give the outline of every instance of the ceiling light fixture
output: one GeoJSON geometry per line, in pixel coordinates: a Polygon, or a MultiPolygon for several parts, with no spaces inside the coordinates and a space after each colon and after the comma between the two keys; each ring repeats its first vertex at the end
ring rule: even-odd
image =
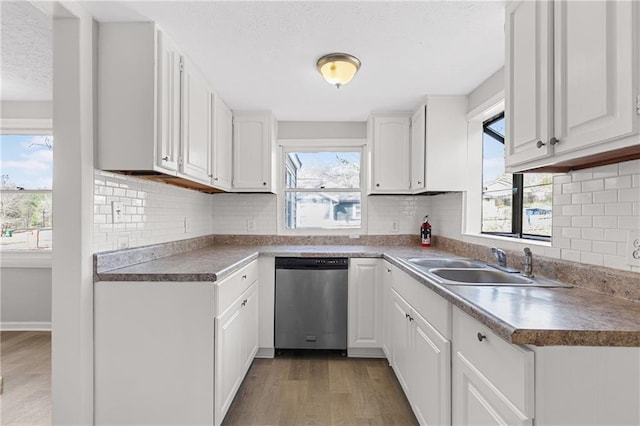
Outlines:
{"type": "Polygon", "coordinates": [[[331,53],[319,58],[316,65],[321,74],[327,82],[339,88],[343,85],[349,83],[361,66],[361,63],[359,59],[352,55],[344,53],[331,53]]]}

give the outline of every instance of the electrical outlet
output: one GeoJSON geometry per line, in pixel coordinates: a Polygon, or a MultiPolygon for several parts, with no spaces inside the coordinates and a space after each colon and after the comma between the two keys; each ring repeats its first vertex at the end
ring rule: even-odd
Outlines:
{"type": "Polygon", "coordinates": [[[191,225],[190,221],[188,217],[184,217],[184,232],[185,234],[191,232],[191,225]]]}
{"type": "Polygon", "coordinates": [[[627,264],[634,266],[640,266],[640,232],[636,231],[632,231],[628,233],[627,252],[627,264]]]}
{"type": "Polygon", "coordinates": [[[396,233],[400,232],[399,231],[399,224],[400,224],[398,219],[393,219],[392,223],[391,232],[396,233]]]}
{"type": "Polygon", "coordinates": [[[255,232],[256,228],[256,226],[255,219],[252,217],[247,219],[247,232],[255,232]]]}
{"type": "Polygon", "coordinates": [[[129,236],[127,235],[119,235],[117,239],[117,248],[120,249],[125,249],[129,247],[129,236]]]}
{"type": "Polygon", "coordinates": [[[116,224],[117,223],[121,223],[123,222],[124,210],[124,205],[122,201],[112,201],[112,223],[116,224]]]}

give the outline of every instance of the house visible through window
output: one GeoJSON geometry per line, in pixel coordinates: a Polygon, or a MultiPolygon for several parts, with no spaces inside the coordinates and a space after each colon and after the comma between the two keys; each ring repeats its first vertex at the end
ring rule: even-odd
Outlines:
{"type": "Polygon", "coordinates": [[[504,114],[503,113],[483,123],[483,180],[482,203],[482,232],[520,238],[548,239],[551,237],[552,223],[552,174],[510,174],[505,172],[504,114]]]}
{"type": "Polygon", "coordinates": [[[15,135],[0,135],[0,250],[31,249],[50,249],[52,245],[52,185],[53,139],[51,135],[38,135],[19,134],[15,135]]]}
{"type": "Polygon", "coordinates": [[[299,150],[285,151],[284,202],[284,227],[289,230],[340,230],[359,229],[361,225],[361,152],[333,150],[308,152],[299,150]]]}

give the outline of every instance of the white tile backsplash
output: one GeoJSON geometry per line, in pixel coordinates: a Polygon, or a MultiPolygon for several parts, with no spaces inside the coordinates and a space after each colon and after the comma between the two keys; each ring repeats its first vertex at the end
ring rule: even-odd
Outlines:
{"type": "Polygon", "coordinates": [[[212,196],[213,202],[212,214],[214,219],[213,228],[215,234],[237,235],[273,235],[277,234],[277,204],[276,195],[272,194],[239,194],[221,193],[212,196]],[[248,222],[252,219],[255,223],[255,231],[249,230],[248,222]]]}
{"type": "Polygon", "coordinates": [[[211,195],[181,188],[167,184],[125,175],[96,170],[94,182],[94,252],[118,249],[123,244],[133,247],[213,234],[212,199],[211,195]],[[112,208],[112,201],[121,201],[125,207],[121,223],[113,223],[112,208]],[[185,217],[187,222],[187,227],[189,232],[185,232],[185,217]]]}

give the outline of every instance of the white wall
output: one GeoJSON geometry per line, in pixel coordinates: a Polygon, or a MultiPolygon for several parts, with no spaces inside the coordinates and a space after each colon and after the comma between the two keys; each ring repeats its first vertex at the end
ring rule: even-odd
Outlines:
{"type": "Polygon", "coordinates": [[[214,233],[213,197],[211,195],[163,183],[130,176],[95,170],[94,181],[94,230],[93,239],[95,252],[114,250],[125,246],[134,247],[208,235],[214,233]],[[123,222],[113,224],[112,201],[121,201],[124,205],[123,222]],[[188,232],[185,232],[185,217],[187,221],[188,232]]]}
{"type": "Polygon", "coordinates": [[[27,268],[17,267],[1,267],[0,272],[0,330],[51,330],[51,267],[36,268],[32,267],[27,268]]]}
{"type": "Polygon", "coordinates": [[[0,104],[0,108],[2,119],[26,119],[30,120],[37,119],[52,119],[52,101],[2,101],[0,104]]]}

